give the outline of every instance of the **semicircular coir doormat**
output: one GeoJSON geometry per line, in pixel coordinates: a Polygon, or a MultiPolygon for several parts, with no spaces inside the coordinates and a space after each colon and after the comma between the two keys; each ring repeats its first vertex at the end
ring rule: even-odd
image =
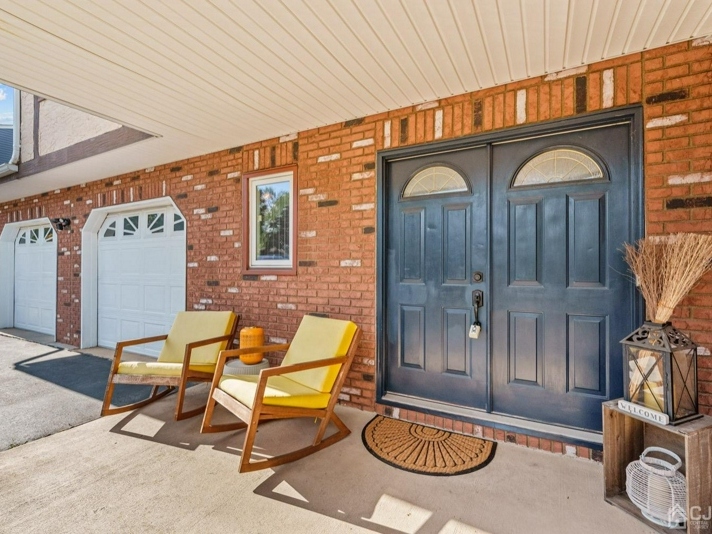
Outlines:
{"type": "Polygon", "coordinates": [[[377,415],[363,428],[362,439],[367,449],[377,458],[394,467],[412,472],[430,475],[443,476],[457,475],[471,472],[486,466],[494,456],[496,443],[478,438],[377,415]]]}

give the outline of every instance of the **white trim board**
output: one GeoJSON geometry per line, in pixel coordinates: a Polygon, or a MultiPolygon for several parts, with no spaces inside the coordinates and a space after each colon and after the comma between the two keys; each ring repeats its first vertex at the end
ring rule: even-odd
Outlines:
{"type": "Polygon", "coordinates": [[[97,347],[98,337],[98,233],[106,217],[112,214],[136,211],[153,208],[171,207],[186,220],[186,237],[187,235],[187,219],[170,196],[117,205],[95,208],[91,212],[82,229],[81,284],[82,305],[81,310],[81,331],[80,348],[97,347]]]}

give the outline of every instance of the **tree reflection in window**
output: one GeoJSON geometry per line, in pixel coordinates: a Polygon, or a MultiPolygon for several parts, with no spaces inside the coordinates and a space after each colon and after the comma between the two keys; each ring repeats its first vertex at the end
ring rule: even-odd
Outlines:
{"type": "Polygon", "coordinates": [[[257,185],[257,193],[259,200],[259,209],[257,229],[257,260],[288,260],[290,256],[290,183],[286,181],[261,185],[257,185]]]}

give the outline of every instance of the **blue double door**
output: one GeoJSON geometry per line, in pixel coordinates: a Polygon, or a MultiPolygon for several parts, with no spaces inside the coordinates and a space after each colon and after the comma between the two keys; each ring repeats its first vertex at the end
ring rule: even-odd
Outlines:
{"type": "Polygon", "coordinates": [[[630,120],[595,127],[454,149],[390,160],[384,165],[385,220],[383,274],[384,360],[383,395],[402,404],[425,405],[443,412],[462,413],[458,407],[502,414],[552,424],[592,430],[601,430],[601,402],[622,395],[622,368],[619,341],[637,325],[635,288],[630,280],[621,250],[623,243],[637,239],[639,231],[635,197],[637,173],[632,164],[633,139],[630,120]],[[483,302],[478,314],[482,329],[477,340],[468,335],[475,318],[472,292],[481,292],[483,302]],[[455,187],[441,176],[427,177],[430,169],[436,175],[445,168],[463,179],[465,187],[455,187]],[[424,179],[425,187],[417,187],[411,181],[424,179]]]}

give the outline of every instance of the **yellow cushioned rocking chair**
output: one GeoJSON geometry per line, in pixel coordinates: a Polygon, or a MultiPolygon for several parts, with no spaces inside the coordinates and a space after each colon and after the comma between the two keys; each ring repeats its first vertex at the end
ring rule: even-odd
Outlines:
{"type": "Polygon", "coordinates": [[[239,317],[230,311],[186,311],[178,313],[168,334],[126,341],[117,343],[103,403],[101,415],[110,415],[127,411],[143,406],[161,398],[177,388],[178,397],[175,412],[175,421],[198,415],[204,411],[204,407],[184,412],[182,411],[187,382],[210,382],[213,378],[219,353],[230,345],[236,333],[239,317]],[[149,398],[126,406],[110,408],[115,384],[154,385],[149,398]],[[124,348],[159,341],[165,341],[157,361],[121,361],[124,348]],[[162,393],[158,391],[161,386],[167,387],[162,393]]]}
{"type": "Polygon", "coordinates": [[[351,432],[334,412],[338,396],[354,357],[360,336],[360,329],[353,322],[306,315],[303,319],[291,343],[222,351],[219,357],[203,422],[201,432],[215,432],[247,428],[238,472],[249,472],[291,462],[320,450],[346,437],[351,432]],[[263,421],[301,417],[322,419],[311,446],[264,460],[250,461],[258,425],[263,421]],[[222,374],[226,360],[246,353],[287,351],[281,366],[262,370],[258,376],[222,374]],[[211,425],[216,402],[241,419],[238,423],[211,425]],[[329,421],[337,426],[336,433],[324,438],[329,421]]]}

